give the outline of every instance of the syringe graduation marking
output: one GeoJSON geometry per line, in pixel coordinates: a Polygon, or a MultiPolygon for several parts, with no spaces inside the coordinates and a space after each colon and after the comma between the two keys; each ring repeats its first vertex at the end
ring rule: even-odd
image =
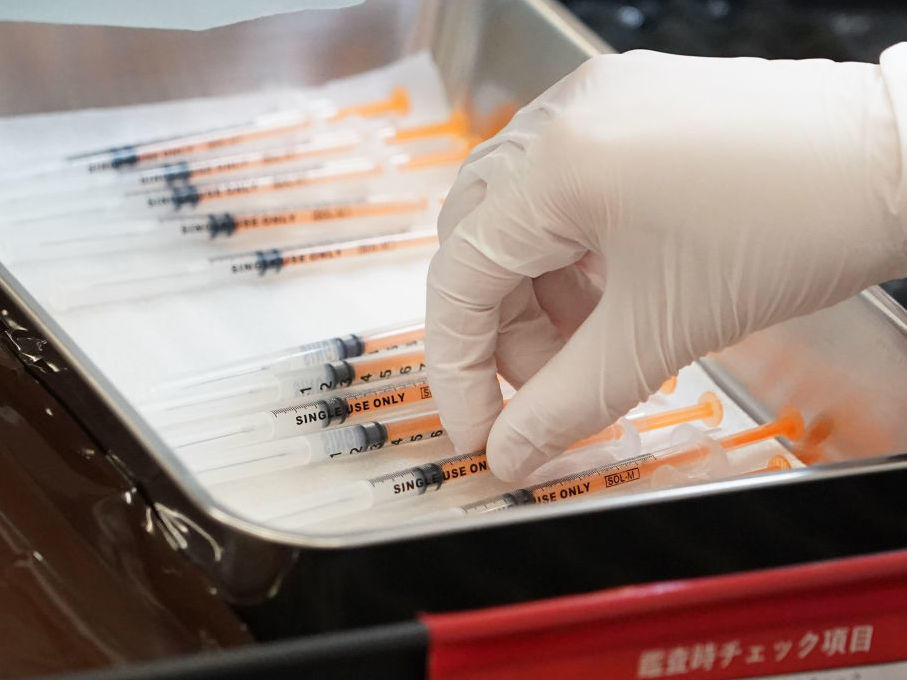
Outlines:
{"type": "Polygon", "coordinates": [[[167,164],[153,170],[144,172],[139,180],[141,184],[155,184],[163,182],[171,186],[176,182],[256,167],[265,167],[320,155],[355,149],[355,142],[347,139],[341,142],[319,146],[312,144],[300,144],[268,152],[252,152],[211,159],[192,161],[180,161],[167,164]]]}
{"type": "Polygon", "coordinates": [[[388,235],[337,243],[326,243],[279,249],[264,250],[213,257],[207,260],[214,266],[225,262],[230,266],[226,273],[233,275],[241,275],[253,273],[263,276],[272,270],[276,275],[285,267],[325,260],[339,259],[395,250],[401,248],[429,245],[437,241],[437,236],[430,232],[416,231],[418,232],[400,232],[388,235]]]}
{"type": "Polygon", "coordinates": [[[304,403],[273,410],[269,412],[278,420],[290,419],[298,427],[320,422],[324,428],[335,422],[342,423],[351,415],[398,406],[423,400],[431,399],[432,395],[426,380],[422,379],[388,387],[377,387],[326,399],[308,401],[304,403]]]}
{"type": "Polygon", "coordinates": [[[302,395],[315,391],[330,391],[356,384],[368,383],[374,379],[381,380],[390,378],[395,375],[404,376],[425,371],[424,350],[423,350],[373,357],[363,356],[350,357],[352,360],[340,359],[322,364],[316,371],[304,369],[293,377],[295,390],[302,395]]]}
{"type": "MultiPolygon", "coordinates": [[[[218,417],[234,412],[246,412],[275,407],[291,402],[298,404],[300,398],[312,398],[315,393],[329,392],[352,385],[360,385],[393,377],[411,377],[426,370],[423,348],[409,351],[387,352],[373,356],[357,356],[298,367],[271,375],[246,377],[239,375],[236,380],[221,385],[219,389],[201,393],[176,395],[164,400],[146,405],[153,412],[174,414],[184,422],[206,417],[218,417]]],[[[334,348],[336,354],[342,356],[348,352],[344,340],[339,340],[341,346],[334,348]]],[[[350,349],[357,355],[361,352],[361,341],[354,338],[355,347],[350,349]]]]}
{"type": "MultiPolygon", "coordinates": [[[[278,191],[327,182],[364,178],[381,175],[385,170],[384,165],[374,160],[362,158],[331,162],[300,171],[289,172],[262,177],[243,178],[213,185],[194,185],[189,183],[173,187],[170,193],[149,196],[146,200],[148,207],[172,205],[177,210],[183,205],[195,206],[206,201],[262,192],[278,191]]],[[[451,151],[411,156],[404,154],[389,161],[391,165],[402,170],[414,170],[432,166],[458,163],[468,155],[470,147],[465,144],[462,148],[451,151]]]]}
{"type": "Polygon", "coordinates": [[[421,495],[430,490],[438,490],[446,480],[457,479],[484,472],[489,469],[484,451],[450,457],[434,462],[412,467],[370,479],[369,484],[375,489],[388,489],[391,498],[412,495],[421,495]]]}
{"type": "Polygon", "coordinates": [[[340,161],[303,170],[262,177],[243,178],[210,185],[197,185],[190,183],[175,186],[167,193],[148,196],[146,200],[147,207],[170,206],[178,210],[185,205],[194,207],[203,202],[251,194],[297,188],[317,183],[369,177],[379,175],[383,170],[381,165],[371,160],[361,159],[354,162],[340,161]]]}
{"type": "Polygon", "coordinates": [[[321,436],[321,442],[327,458],[332,459],[378,450],[388,446],[397,446],[409,443],[414,443],[443,436],[444,432],[437,411],[428,414],[378,421],[371,421],[360,424],[326,430],[321,436]]]}
{"type": "Polygon", "coordinates": [[[254,357],[218,367],[206,372],[188,376],[170,383],[169,389],[180,391],[262,371],[282,373],[303,369],[334,360],[351,358],[384,350],[388,350],[417,345],[424,337],[424,324],[415,323],[386,329],[372,330],[320,340],[284,349],[264,357],[254,357]]]}
{"type": "Polygon", "coordinates": [[[368,357],[360,357],[352,361],[339,360],[326,364],[332,378],[319,388],[323,390],[334,389],[340,385],[347,385],[355,383],[369,383],[373,378],[380,380],[391,378],[395,373],[401,376],[424,371],[426,367],[424,350],[420,350],[392,355],[372,358],[368,357]]]}
{"type": "MultiPolygon", "coordinates": [[[[163,182],[170,184],[179,181],[252,167],[263,167],[316,156],[353,150],[368,137],[376,136],[374,132],[366,135],[348,130],[340,130],[309,136],[304,142],[262,151],[254,151],[216,158],[170,163],[145,171],[140,178],[141,184],[153,184],[163,182]]],[[[444,122],[408,128],[399,129],[385,138],[388,144],[397,144],[415,140],[447,135],[462,136],[468,132],[468,119],[460,112],[455,112],[444,122]]]]}
{"type": "MultiPolygon", "coordinates": [[[[309,127],[317,117],[316,112],[300,113],[287,122],[267,124],[256,127],[254,122],[183,135],[155,141],[115,147],[101,151],[81,154],[68,157],[72,162],[102,156],[96,160],[89,162],[88,173],[111,169],[119,169],[150,161],[163,160],[198,152],[216,149],[262,138],[289,134],[309,127]]],[[[403,88],[396,88],[386,99],[345,107],[326,117],[328,121],[335,122],[354,115],[369,117],[392,113],[402,114],[409,110],[409,96],[403,88]]]]}
{"type": "Polygon", "coordinates": [[[340,204],[329,203],[290,210],[245,214],[223,213],[206,215],[208,221],[194,220],[181,226],[182,234],[192,234],[206,231],[213,238],[219,235],[230,236],[239,231],[286,226],[304,223],[311,223],[330,220],[383,215],[416,211],[426,209],[429,202],[425,198],[382,202],[371,202],[363,200],[340,204]]]}
{"type": "Polygon", "coordinates": [[[414,344],[424,340],[424,324],[419,323],[403,328],[397,328],[391,331],[368,333],[363,333],[356,337],[360,338],[362,343],[362,353],[366,354],[414,344]]]}

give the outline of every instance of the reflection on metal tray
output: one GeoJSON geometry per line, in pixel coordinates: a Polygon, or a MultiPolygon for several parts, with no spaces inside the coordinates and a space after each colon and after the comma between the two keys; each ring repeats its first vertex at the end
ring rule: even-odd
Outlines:
{"type": "MultiPolygon", "coordinates": [[[[907,464],[897,460],[798,471],[771,479],[758,477],[617,498],[592,497],[586,502],[428,525],[413,525],[358,534],[318,537],[268,530],[234,516],[207,496],[115,388],[7,270],[0,266],[0,301],[6,320],[50,341],[55,371],[41,373],[42,384],[69,408],[93,439],[130,478],[179,539],[176,545],[217,583],[225,597],[238,605],[257,636],[268,637],[402,619],[417,610],[473,607],[652,579],[710,573],[889,546],[903,540],[903,531],[890,523],[866,529],[861,536],[838,535],[835,512],[848,508],[847,525],[859,527],[866,519],[848,495],[883,497],[901,487],[907,464]],[[806,544],[765,525],[780,509],[799,512],[803,530],[823,540],[806,544]],[[803,511],[806,502],[820,505],[823,513],[803,511]]],[[[542,0],[465,1],[456,3],[374,0],[353,9],[276,17],[199,34],[109,28],[0,25],[0,45],[12,54],[28,55],[35,45],[55,44],[58,58],[5,60],[0,67],[0,91],[14,93],[0,102],[2,115],[223,94],[260,85],[302,85],[371,68],[423,47],[431,48],[454,103],[463,103],[478,120],[488,122],[503,105],[521,105],[605,46],[555,3],[542,0]]],[[[907,451],[907,392],[907,318],[878,288],[833,308],[765,331],[702,363],[711,376],[756,418],[765,418],[788,402],[801,406],[808,418],[826,412],[842,423],[826,443],[832,458],[843,459],[907,451]]],[[[907,507],[891,505],[891,518],[907,516],[907,507]]]]}

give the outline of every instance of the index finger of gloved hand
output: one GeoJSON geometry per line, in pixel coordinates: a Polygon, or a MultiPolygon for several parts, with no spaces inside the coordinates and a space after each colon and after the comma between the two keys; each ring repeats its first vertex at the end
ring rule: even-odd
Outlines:
{"type": "MultiPolygon", "coordinates": [[[[584,251],[584,247],[567,239],[551,236],[552,231],[533,228],[533,211],[512,198],[510,185],[499,193],[489,196],[460,223],[436,254],[429,270],[426,315],[426,353],[433,393],[445,428],[458,451],[480,450],[502,405],[496,374],[495,352],[497,348],[501,303],[524,279],[565,265],[579,258],[584,251]]],[[[492,180],[489,192],[499,184],[492,180]]]]}
{"type": "Polygon", "coordinates": [[[426,360],[433,396],[438,406],[444,427],[457,450],[468,452],[482,449],[491,426],[501,408],[501,396],[494,356],[497,344],[501,302],[523,279],[519,274],[496,264],[456,230],[434,256],[429,270],[426,307],[425,336],[426,360]]]}

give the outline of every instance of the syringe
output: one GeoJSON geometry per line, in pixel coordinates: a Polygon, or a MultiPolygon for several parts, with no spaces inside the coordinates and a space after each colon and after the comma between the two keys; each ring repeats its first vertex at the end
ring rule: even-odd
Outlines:
{"type": "Polygon", "coordinates": [[[108,192],[87,195],[80,193],[68,200],[57,199],[42,202],[28,201],[26,205],[5,207],[2,214],[3,222],[15,224],[20,223],[40,227],[43,221],[59,222],[60,215],[69,215],[73,224],[96,221],[112,214],[128,218],[159,215],[194,210],[201,206],[224,201],[282,191],[297,190],[326,183],[364,181],[397,173],[458,164],[466,158],[478,139],[469,137],[450,149],[423,153],[395,152],[385,156],[359,156],[315,162],[301,168],[271,174],[243,176],[235,179],[196,183],[177,183],[165,191],[124,193],[108,192]]]}
{"type": "Polygon", "coordinates": [[[392,171],[409,171],[428,167],[457,164],[467,157],[476,140],[470,138],[467,142],[448,150],[417,154],[412,154],[405,152],[395,153],[385,160],[371,157],[361,157],[327,161],[299,170],[264,176],[254,176],[216,183],[191,184],[179,185],[166,192],[149,194],[137,194],[130,198],[138,199],[137,206],[150,210],[160,209],[174,211],[184,208],[193,208],[211,202],[256,194],[294,189],[329,182],[334,182],[373,177],[392,171]]]}
{"type": "Polygon", "coordinates": [[[141,407],[142,412],[157,424],[182,422],[242,412],[251,412],[279,407],[324,392],[421,373],[425,370],[425,350],[420,347],[349,359],[341,359],[280,374],[261,372],[222,380],[203,391],[183,390],[169,398],[148,403],[141,407]]]}
{"type": "Polygon", "coordinates": [[[43,224],[4,237],[3,252],[5,261],[45,260],[82,254],[87,254],[170,245],[175,246],[224,238],[247,232],[312,225],[337,220],[356,220],[374,217],[420,213],[428,214],[436,202],[425,196],[401,195],[396,196],[377,195],[339,202],[324,202],[270,210],[193,214],[183,217],[165,217],[124,220],[76,228],[70,222],[48,225],[43,224]]]}
{"type": "Polygon", "coordinates": [[[180,456],[189,456],[211,452],[221,453],[228,448],[319,431],[350,419],[359,419],[387,409],[411,406],[432,398],[431,390],[425,377],[396,384],[378,384],[365,390],[345,392],[321,398],[305,400],[283,408],[231,417],[227,420],[183,424],[164,430],[163,435],[170,445],[180,450],[180,456]]]}
{"type": "MultiPolygon", "coordinates": [[[[411,497],[440,489],[445,482],[455,479],[462,479],[488,470],[485,452],[481,451],[408,468],[372,479],[360,481],[291,500],[291,509],[285,508],[277,513],[280,526],[301,526],[394,500],[411,497]]],[[[721,403],[713,393],[705,393],[696,405],[649,416],[621,420],[598,433],[571,445],[567,451],[576,451],[587,447],[606,445],[623,459],[640,451],[639,433],[646,431],[700,419],[711,423],[720,422],[722,413],[721,403]]],[[[355,438],[361,442],[363,437],[377,437],[376,441],[384,440],[380,447],[387,443],[387,433],[382,436],[380,423],[372,422],[355,436],[350,428],[342,428],[350,434],[338,436],[338,430],[324,433],[319,439],[311,438],[307,450],[297,451],[298,459],[329,460],[339,455],[356,455],[370,448],[360,443],[355,453],[342,449],[338,452],[331,451],[355,438]]],[[[433,424],[423,421],[423,426],[433,424]]]]}
{"type": "Polygon", "coordinates": [[[201,455],[181,455],[185,464],[193,470],[205,474],[205,482],[218,483],[325,461],[346,459],[391,447],[403,446],[443,438],[445,434],[437,410],[417,414],[384,418],[356,424],[330,428],[321,433],[297,436],[212,453],[206,452],[201,455]]]}
{"type": "Polygon", "coordinates": [[[803,419],[798,410],[792,407],[783,409],[776,420],[717,440],[702,435],[699,442],[671,447],[532,486],[519,489],[457,508],[451,509],[449,515],[483,513],[504,510],[520,505],[556,502],[596,492],[613,490],[649,477],[668,466],[676,468],[703,463],[713,456],[720,455],[727,451],[776,437],[785,437],[792,440],[798,439],[803,433],[803,419]]]}
{"type": "Polygon", "coordinates": [[[367,152],[389,151],[401,145],[448,138],[457,141],[468,138],[469,122],[464,113],[458,110],[443,122],[405,128],[388,125],[381,126],[368,132],[351,129],[338,129],[312,135],[307,139],[294,144],[173,162],[136,172],[106,174],[99,176],[107,179],[106,184],[100,184],[97,177],[86,177],[81,182],[71,181],[62,186],[58,183],[33,184],[31,192],[24,189],[17,195],[0,196],[5,221],[13,214],[20,214],[23,218],[47,214],[48,210],[40,207],[45,198],[58,206],[64,205],[87,209],[92,205],[105,205],[124,192],[165,187],[181,186],[188,182],[221,177],[227,174],[298,163],[313,158],[352,152],[358,150],[360,155],[367,152]]]}
{"type": "Polygon", "coordinates": [[[154,393],[160,395],[174,395],[182,391],[215,388],[223,381],[228,381],[239,376],[245,376],[265,372],[272,375],[280,375],[315,366],[323,363],[407,347],[413,348],[424,339],[424,323],[420,320],[391,325],[295,346],[221,365],[202,371],[181,376],[163,383],[154,389],[154,393]]]}
{"type": "Polygon", "coordinates": [[[202,132],[195,132],[157,140],[138,142],[128,145],[71,155],[44,167],[25,169],[21,176],[28,178],[42,175],[63,173],[92,174],[122,170],[150,163],[175,159],[272,137],[294,134],[311,126],[320,120],[330,123],[353,117],[367,118],[390,115],[404,115],[410,110],[410,97],[404,88],[396,87],[387,98],[340,108],[323,101],[307,110],[289,111],[263,115],[241,124],[222,127],[202,132]]]}
{"type": "MultiPolygon", "coordinates": [[[[268,504],[268,523],[281,528],[297,528],[358,512],[391,502],[412,498],[440,489],[446,482],[470,478],[488,471],[487,455],[483,451],[449,457],[437,461],[411,467],[372,478],[348,483],[281,502],[268,504]]],[[[638,451],[638,441],[631,435],[623,439],[608,439],[605,445],[618,451],[617,455],[625,457],[638,451]]],[[[624,432],[633,432],[629,428],[624,432]]]]}
{"type": "Polygon", "coordinates": [[[267,275],[275,276],[298,270],[303,265],[330,260],[344,259],[437,245],[437,235],[434,229],[421,229],[347,241],[254,251],[187,261],[184,266],[159,273],[96,280],[80,285],[68,285],[53,292],[48,299],[50,305],[57,311],[134,299],[143,299],[161,295],[227,284],[238,281],[259,279],[267,275]]]}
{"type": "MultiPolygon", "coordinates": [[[[327,461],[355,458],[389,447],[405,446],[439,438],[445,435],[439,414],[436,410],[423,413],[386,418],[360,424],[337,427],[318,433],[277,440],[221,452],[215,457],[205,456],[187,459],[188,466],[199,471],[218,471],[218,481],[327,461]]],[[[587,439],[575,443],[572,448],[578,449],[588,447],[593,444],[623,438],[627,427],[634,433],[643,433],[657,428],[699,420],[711,428],[721,422],[723,411],[721,403],[713,393],[705,392],[696,404],[659,414],[658,418],[632,417],[620,421],[587,439]]],[[[505,407],[510,399],[504,399],[505,407]]]]}
{"type": "Polygon", "coordinates": [[[158,184],[173,184],[247,169],[288,163],[316,156],[326,155],[353,150],[370,139],[379,140],[386,144],[396,145],[410,143],[435,137],[466,137],[469,132],[469,120],[462,111],[456,111],[444,122],[405,128],[390,125],[382,127],[368,134],[352,130],[337,130],[314,135],[307,141],[296,144],[223,156],[171,163],[143,171],[136,177],[140,184],[147,187],[158,184]]]}

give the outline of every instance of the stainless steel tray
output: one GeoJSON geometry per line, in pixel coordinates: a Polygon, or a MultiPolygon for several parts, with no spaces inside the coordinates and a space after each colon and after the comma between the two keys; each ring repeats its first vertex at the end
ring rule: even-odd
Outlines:
{"type": "MultiPolygon", "coordinates": [[[[419,49],[431,49],[453,101],[465,104],[480,121],[506,101],[521,105],[606,46],[555,2],[544,0],[460,0],[456,2],[370,0],[362,6],[333,12],[316,11],[274,17],[199,33],[95,27],[0,24],[0,115],[120,105],[251,90],[264,85],[302,86],[376,67],[419,49]],[[36,46],[54,46],[38,55],[36,46]]],[[[0,299],[5,321],[48,341],[58,369],[41,376],[46,388],[56,394],[153,503],[159,513],[185,534],[180,547],[236,600],[254,600],[276,590],[283,576],[295,568],[300,550],[345,550],[476,529],[479,520],[465,519],[438,526],[416,525],[336,537],[314,537],[271,530],[242,520],[217,504],[192,478],[155,433],[31,295],[0,264],[0,299]]],[[[880,289],[874,288],[833,308],[757,333],[740,344],[701,362],[711,376],[756,418],[764,418],[786,403],[796,403],[808,418],[825,412],[840,423],[824,446],[833,457],[848,461],[907,451],[907,315],[880,289]]],[[[542,512],[511,512],[480,520],[483,527],[508,526],[780,485],[907,469],[905,461],[872,459],[793,472],[617,498],[594,497],[581,504],[554,505],[542,512]]]]}

